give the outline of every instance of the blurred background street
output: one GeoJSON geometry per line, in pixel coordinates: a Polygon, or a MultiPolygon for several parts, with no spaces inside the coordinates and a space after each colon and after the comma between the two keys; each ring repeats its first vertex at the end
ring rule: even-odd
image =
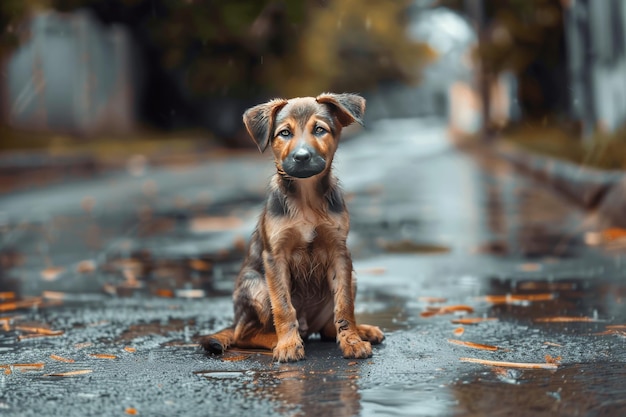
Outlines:
{"type": "Polygon", "coordinates": [[[0,7],[0,292],[0,410],[3,415],[124,415],[499,416],[618,416],[626,413],[626,303],[626,218],[626,129],[626,3],[621,1],[499,0],[323,1],[5,0],[0,7]],[[351,217],[350,245],[358,278],[357,319],[380,326],[388,336],[367,361],[344,361],[336,344],[309,340],[305,362],[274,364],[268,351],[230,351],[218,358],[201,352],[195,338],[231,323],[233,283],[262,205],[267,183],[274,170],[271,155],[259,154],[240,121],[244,109],[273,97],[314,96],[324,91],[359,92],[367,99],[365,126],[346,129],[334,166],[346,194],[351,217]]]}

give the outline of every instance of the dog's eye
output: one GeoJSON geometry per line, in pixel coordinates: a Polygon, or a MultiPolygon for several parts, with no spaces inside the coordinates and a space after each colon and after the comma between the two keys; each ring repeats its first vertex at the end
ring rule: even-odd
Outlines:
{"type": "Polygon", "coordinates": [[[326,133],[326,129],[320,126],[318,126],[314,129],[314,133],[320,135],[326,133]]]}
{"type": "Polygon", "coordinates": [[[285,137],[289,137],[291,136],[291,132],[287,129],[282,129],[278,134],[278,136],[285,137]]]}

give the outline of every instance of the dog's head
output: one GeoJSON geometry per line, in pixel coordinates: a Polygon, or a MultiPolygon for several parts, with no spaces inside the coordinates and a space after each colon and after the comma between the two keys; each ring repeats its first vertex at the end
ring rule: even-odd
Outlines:
{"type": "Polygon", "coordinates": [[[355,122],[362,124],[362,117],[365,110],[365,99],[355,94],[336,94],[326,93],[315,97],[294,98],[289,100],[275,99],[247,110],[243,115],[244,125],[262,153],[271,144],[278,169],[295,178],[307,178],[321,173],[329,168],[338,145],[341,129],[355,122]]]}

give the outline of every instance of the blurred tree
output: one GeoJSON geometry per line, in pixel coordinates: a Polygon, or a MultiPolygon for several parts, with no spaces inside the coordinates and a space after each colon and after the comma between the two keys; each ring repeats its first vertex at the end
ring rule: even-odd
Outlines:
{"type": "MultiPolygon", "coordinates": [[[[566,56],[564,33],[562,0],[483,0],[484,21],[481,29],[485,31],[477,56],[488,73],[495,74],[508,70],[516,74],[519,80],[519,92],[520,104],[525,116],[536,117],[544,117],[551,114],[562,114],[566,112],[568,100],[566,56]]],[[[439,4],[467,13],[467,0],[441,0],[439,4]]]]}
{"type": "Polygon", "coordinates": [[[70,11],[80,8],[90,9],[105,24],[118,23],[128,27],[139,46],[144,68],[143,82],[146,86],[143,107],[149,108],[158,125],[169,128],[175,113],[188,115],[181,123],[196,123],[206,117],[207,111],[202,108],[204,100],[217,102],[221,97],[253,98],[257,99],[271,95],[286,95],[317,94],[325,90],[346,91],[362,91],[389,80],[413,82],[418,79],[421,66],[432,56],[428,48],[408,39],[405,32],[405,10],[412,2],[408,0],[304,0],[296,1],[260,0],[1,0],[0,5],[2,32],[0,36],[0,52],[5,54],[17,45],[16,29],[24,18],[36,10],[48,8],[60,11],[70,11]]]}
{"type": "Polygon", "coordinates": [[[276,91],[280,91],[289,96],[316,94],[321,91],[361,91],[373,88],[384,82],[414,83],[418,81],[421,68],[434,58],[434,53],[427,45],[410,41],[406,36],[407,10],[413,2],[405,0],[386,1],[372,0],[335,0],[323,5],[311,4],[308,13],[308,21],[301,31],[296,48],[296,53],[286,56],[284,60],[271,62],[265,68],[265,77],[271,79],[276,91]]]}

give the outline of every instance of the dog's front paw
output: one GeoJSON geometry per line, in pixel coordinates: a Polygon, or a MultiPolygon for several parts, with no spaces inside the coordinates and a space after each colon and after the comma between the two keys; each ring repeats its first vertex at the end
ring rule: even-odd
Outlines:
{"type": "Polygon", "coordinates": [[[369,341],[372,344],[380,344],[385,338],[384,334],[378,326],[369,325],[365,324],[361,324],[357,326],[358,333],[361,339],[365,341],[369,341]]]}
{"type": "Polygon", "coordinates": [[[347,359],[350,358],[354,358],[361,359],[368,358],[372,356],[372,350],[371,343],[367,341],[362,340],[360,336],[356,332],[339,338],[340,347],[343,353],[343,357],[347,359]]]}
{"type": "Polygon", "coordinates": [[[278,362],[292,362],[304,359],[305,355],[303,342],[299,335],[296,335],[283,340],[279,340],[273,351],[273,359],[278,362]]]}

